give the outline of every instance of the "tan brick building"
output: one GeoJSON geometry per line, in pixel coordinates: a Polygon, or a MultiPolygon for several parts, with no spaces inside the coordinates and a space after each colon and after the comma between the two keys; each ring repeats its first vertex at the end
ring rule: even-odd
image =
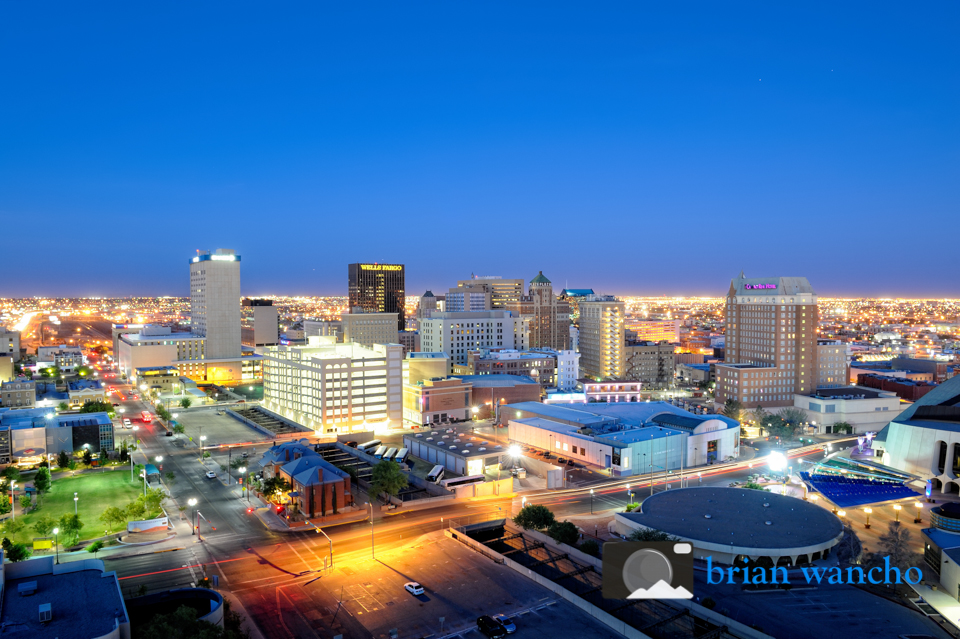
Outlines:
{"type": "Polygon", "coordinates": [[[520,317],[529,319],[530,339],[529,344],[530,348],[550,348],[558,350],[565,350],[569,348],[570,338],[570,309],[568,303],[554,295],[551,281],[540,272],[530,282],[529,294],[508,303],[505,308],[514,312],[520,317]]]}

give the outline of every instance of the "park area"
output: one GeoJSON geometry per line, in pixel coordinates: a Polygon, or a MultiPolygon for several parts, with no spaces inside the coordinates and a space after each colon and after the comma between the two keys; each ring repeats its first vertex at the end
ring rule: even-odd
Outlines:
{"type": "MultiPolygon", "coordinates": [[[[124,524],[118,522],[108,525],[99,519],[106,508],[115,507],[124,511],[143,495],[142,481],[138,478],[131,484],[129,471],[119,470],[110,470],[102,472],[84,473],[72,476],[54,475],[50,491],[38,498],[40,507],[24,514],[18,502],[16,520],[24,524],[17,533],[11,534],[9,527],[10,515],[4,520],[5,536],[14,542],[29,543],[36,537],[42,537],[34,529],[35,522],[45,517],[58,522],[63,515],[74,515],[74,493],[77,494],[76,510],[83,525],[79,535],[79,541],[101,537],[109,527],[112,533],[120,530],[124,524]]],[[[156,516],[157,510],[152,508],[153,512],[145,512],[139,517],[128,517],[131,520],[156,516]]],[[[65,541],[61,536],[61,544],[65,541]]]]}

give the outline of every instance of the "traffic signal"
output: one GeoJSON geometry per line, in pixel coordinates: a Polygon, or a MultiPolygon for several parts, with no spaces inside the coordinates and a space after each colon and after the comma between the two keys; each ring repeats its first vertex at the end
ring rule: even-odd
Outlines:
{"type": "Polygon", "coordinates": [[[248,506],[247,511],[248,514],[253,513],[253,508],[248,506]]]}

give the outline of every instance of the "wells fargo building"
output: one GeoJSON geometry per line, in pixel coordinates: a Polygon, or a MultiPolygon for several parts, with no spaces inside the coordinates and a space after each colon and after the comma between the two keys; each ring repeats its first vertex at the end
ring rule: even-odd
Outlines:
{"type": "Polygon", "coordinates": [[[398,330],[402,331],[405,327],[405,267],[399,264],[356,263],[348,265],[349,293],[349,305],[351,309],[359,308],[368,313],[398,313],[398,330]]]}

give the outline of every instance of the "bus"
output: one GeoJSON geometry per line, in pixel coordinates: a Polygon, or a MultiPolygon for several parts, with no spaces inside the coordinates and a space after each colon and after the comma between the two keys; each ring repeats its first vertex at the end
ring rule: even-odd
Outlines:
{"type": "Polygon", "coordinates": [[[372,454],[376,459],[382,459],[384,455],[387,451],[387,447],[380,444],[372,454]]]}
{"type": "Polygon", "coordinates": [[[145,423],[149,423],[152,422],[153,416],[150,412],[146,411],[142,411],[141,414],[142,421],[145,423]]]}
{"type": "Polygon", "coordinates": [[[375,439],[364,443],[356,447],[359,451],[367,453],[372,453],[381,444],[381,440],[375,439]]]}
{"type": "Polygon", "coordinates": [[[382,458],[384,460],[393,460],[393,459],[397,452],[397,448],[390,447],[385,453],[382,458]]]}
{"type": "Polygon", "coordinates": [[[394,462],[395,461],[402,464],[406,463],[409,456],[409,450],[406,448],[401,448],[399,450],[394,458],[394,462]]]}
{"type": "Polygon", "coordinates": [[[468,476],[444,479],[440,481],[440,485],[444,488],[453,489],[457,487],[477,483],[481,483],[485,481],[485,477],[482,475],[474,475],[472,476],[468,476]]]}
{"type": "Polygon", "coordinates": [[[445,468],[441,465],[435,465],[427,476],[426,480],[435,484],[444,478],[443,477],[445,468]]]}

